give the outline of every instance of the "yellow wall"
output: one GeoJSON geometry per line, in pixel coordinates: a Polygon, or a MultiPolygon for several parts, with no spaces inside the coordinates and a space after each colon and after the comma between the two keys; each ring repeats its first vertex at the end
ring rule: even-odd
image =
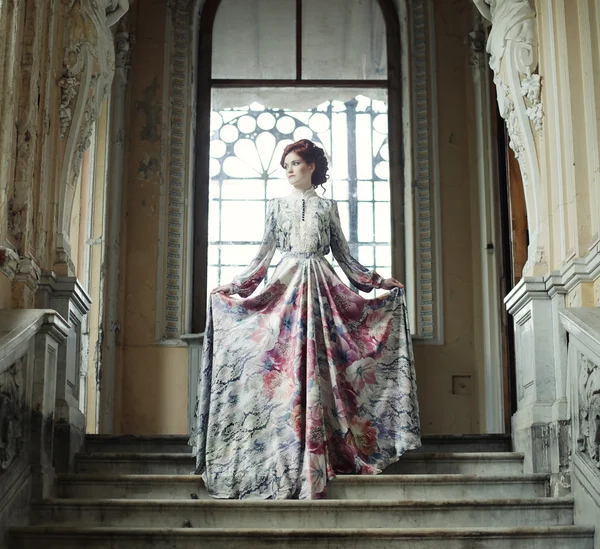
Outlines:
{"type": "Polygon", "coordinates": [[[96,128],[93,173],[93,193],[92,210],[88,213],[91,217],[89,261],[89,286],[88,291],[92,299],[88,320],[89,340],[86,415],[86,433],[96,433],[96,422],[98,401],[97,394],[97,371],[101,357],[101,346],[102,338],[100,332],[101,327],[100,323],[104,302],[102,294],[103,287],[101,283],[104,270],[103,264],[105,243],[104,236],[105,227],[104,222],[106,191],[106,174],[108,115],[108,107],[108,98],[103,105],[96,128]]]}
{"type": "Polygon", "coordinates": [[[146,346],[125,346],[123,356],[121,432],[126,433],[161,434],[170,433],[183,434],[188,432],[188,389],[187,348],[179,347],[172,348],[164,346],[150,345],[146,346]]]}
{"type": "Polygon", "coordinates": [[[536,3],[540,51],[540,73],[542,77],[542,100],[544,107],[544,138],[541,142],[539,159],[542,176],[541,210],[542,218],[547,219],[547,232],[543,235],[547,252],[548,271],[558,269],[574,257],[584,257],[591,253],[598,253],[595,249],[599,242],[600,230],[600,46],[599,38],[600,6],[593,0],[579,0],[572,2],[550,0],[536,3]]]}
{"type": "Polygon", "coordinates": [[[165,164],[163,140],[168,139],[165,130],[162,106],[164,89],[165,7],[162,2],[152,2],[140,9],[135,5],[136,42],[132,58],[131,89],[131,126],[123,208],[121,288],[122,302],[119,338],[120,349],[117,353],[115,424],[116,432],[153,434],[166,433],[186,433],[188,429],[187,412],[188,408],[187,347],[175,347],[156,344],[159,213],[160,209],[160,184],[164,176],[165,164]]]}
{"type": "Polygon", "coordinates": [[[470,181],[469,118],[472,114],[472,106],[468,102],[470,75],[468,61],[469,49],[463,40],[470,29],[471,7],[468,2],[460,0],[436,0],[435,4],[435,27],[437,79],[439,171],[441,206],[442,264],[444,345],[415,344],[415,351],[422,429],[424,433],[446,434],[479,432],[480,422],[478,407],[478,374],[482,365],[476,347],[476,327],[481,325],[479,310],[475,311],[479,301],[476,297],[480,291],[479,257],[473,253],[472,236],[477,229],[477,211],[473,211],[472,197],[476,181],[470,181]],[[453,395],[453,384],[458,394],[453,395]]]}

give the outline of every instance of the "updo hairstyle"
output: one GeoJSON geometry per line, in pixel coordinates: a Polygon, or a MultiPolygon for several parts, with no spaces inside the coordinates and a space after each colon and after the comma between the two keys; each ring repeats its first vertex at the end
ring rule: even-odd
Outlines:
{"type": "Polygon", "coordinates": [[[322,148],[316,145],[311,141],[307,139],[302,139],[294,143],[289,144],[284,150],[280,163],[283,168],[287,155],[293,152],[303,159],[307,164],[314,163],[315,167],[311,177],[311,183],[314,189],[321,185],[321,186],[329,179],[328,168],[328,161],[322,148]]]}

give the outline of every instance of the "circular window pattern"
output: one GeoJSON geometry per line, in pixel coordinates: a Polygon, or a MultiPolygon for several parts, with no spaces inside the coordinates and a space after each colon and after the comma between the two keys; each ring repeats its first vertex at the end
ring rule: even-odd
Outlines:
{"type": "Polygon", "coordinates": [[[243,178],[248,176],[248,166],[238,158],[234,156],[230,156],[225,159],[223,163],[223,170],[226,175],[230,177],[237,178],[243,178]]]}
{"type": "Polygon", "coordinates": [[[387,115],[379,114],[374,118],[373,122],[373,126],[374,130],[381,134],[387,135],[388,131],[388,120],[387,115]]]}
{"type": "Polygon", "coordinates": [[[277,129],[280,133],[285,134],[290,134],[294,131],[295,127],[295,123],[294,119],[288,116],[282,116],[277,122],[277,129]]]}
{"type": "Polygon", "coordinates": [[[389,163],[384,161],[380,162],[376,165],[374,170],[377,177],[382,180],[388,180],[389,178],[389,163]]]}
{"type": "Polygon", "coordinates": [[[243,133],[249,134],[255,131],[256,127],[256,120],[253,116],[245,115],[238,120],[237,128],[243,133]]]}
{"type": "Polygon", "coordinates": [[[257,121],[259,127],[264,130],[270,130],[275,127],[276,121],[275,116],[270,113],[263,113],[258,116],[257,121]]]}
{"type": "Polygon", "coordinates": [[[210,158],[209,165],[209,174],[211,178],[216,176],[220,173],[221,169],[220,162],[214,158],[210,158]]]}
{"type": "Polygon", "coordinates": [[[237,128],[230,124],[228,124],[220,129],[220,139],[227,143],[232,143],[238,139],[239,132],[237,128]]]}
{"type": "Polygon", "coordinates": [[[312,130],[317,133],[321,133],[326,132],[329,128],[330,124],[329,119],[324,113],[315,113],[310,117],[309,121],[309,125],[312,130]]]}
{"type": "Polygon", "coordinates": [[[214,158],[222,158],[226,153],[226,149],[227,149],[226,145],[223,141],[219,140],[211,141],[210,148],[210,156],[214,158]]]}
{"type": "Polygon", "coordinates": [[[300,126],[295,130],[294,135],[294,140],[297,141],[303,139],[313,139],[313,131],[309,128],[305,126],[300,126]]]}
{"type": "Polygon", "coordinates": [[[389,148],[387,143],[384,143],[379,151],[382,158],[384,160],[389,162],[389,148]]]}
{"type": "Polygon", "coordinates": [[[217,131],[223,124],[223,120],[221,115],[217,112],[212,111],[214,112],[211,112],[210,123],[210,127],[211,131],[217,131]]]}

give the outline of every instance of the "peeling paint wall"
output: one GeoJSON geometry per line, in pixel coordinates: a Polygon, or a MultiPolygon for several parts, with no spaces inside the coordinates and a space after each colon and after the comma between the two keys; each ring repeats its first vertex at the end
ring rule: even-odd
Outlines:
{"type": "Polygon", "coordinates": [[[165,346],[156,342],[156,332],[161,194],[161,186],[167,167],[166,144],[169,138],[164,117],[163,104],[165,100],[165,75],[171,60],[165,59],[165,28],[166,4],[158,1],[146,4],[135,12],[135,46],[133,50],[129,92],[130,96],[131,122],[128,137],[129,152],[123,201],[121,256],[121,278],[122,306],[116,369],[116,385],[115,430],[122,433],[187,433],[187,349],[182,346],[165,346]]]}

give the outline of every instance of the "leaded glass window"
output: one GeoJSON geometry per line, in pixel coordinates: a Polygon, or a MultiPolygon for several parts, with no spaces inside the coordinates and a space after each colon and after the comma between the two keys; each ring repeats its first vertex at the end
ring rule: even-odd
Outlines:
{"type": "Polygon", "coordinates": [[[229,0],[221,0],[216,16],[213,29],[212,74],[213,79],[257,79],[270,80],[285,79],[324,80],[338,79],[349,80],[386,80],[387,74],[386,25],[377,0],[229,0]]]}
{"type": "Polygon", "coordinates": [[[405,244],[412,245],[405,232],[405,204],[411,203],[410,187],[404,187],[402,110],[399,25],[394,0],[205,0],[200,32],[211,32],[212,42],[199,40],[199,67],[212,66],[209,72],[198,71],[198,154],[196,160],[195,208],[200,215],[195,221],[192,324],[195,330],[204,329],[207,292],[220,283],[226,283],[247,266],[256,251],[262,235],[267,200],[290,192],[285,172],[278,166],[282,150],[289,143],[306,136],[324,147],[331,163],[331,178],[325,195],[338,201],[343,227],[354,255],[367,267],[374,267],[384,276],[405,277],[405,244]],[[204,109],[210,104],[210,127],[204,109]]]}
{"type": "MultiPolygon", "coordinates": [[[[324,196],[335,199],[338,203],[342,225],[353,255],[368,268],[375,268],[384,276],[391,276],[389,156],[386,93],[381,90],[363,90],[355,96],[352,90],[307,90],[307,97],[333,97],[310,108],[290,108],[269,106],[256,102],[240,106],[224,106],[231,102],[233,95],[214,90],[211,119],[209,235],[207,285],[209,290],[217,285],[227,283],[249,263],[257,251],[262,237],[268,199],[288,194],[291,188],[279,163],[283,149],[288,143],[307,137],[323,147],[330,161],[330,176],[324,196]]],[[[268,99],[268,92],[257,90],[251,96],[268,99]]],[[[267,280],[277,263],[277,254],[267,275],[267,280]]],[[[345,275],[337,268],[339,276],[347,282],[345,275]]]]}

